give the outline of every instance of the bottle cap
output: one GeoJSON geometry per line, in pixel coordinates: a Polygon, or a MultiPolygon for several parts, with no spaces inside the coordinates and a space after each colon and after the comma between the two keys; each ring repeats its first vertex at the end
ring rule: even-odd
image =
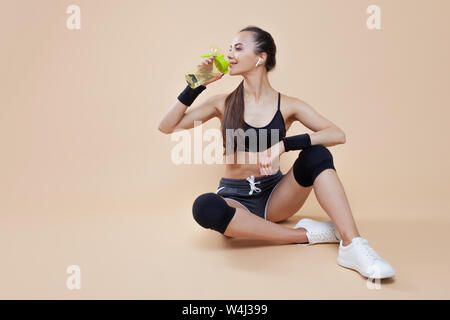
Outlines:
{"type": "Polygon", "coordinates": [[[204,58],[208,57],[215,56],[214,62],[216,67],[220,72],[224,74],[228,72],[228,67],[230,63],[225,59],[223,53],[219,50],[217,46],[213,45],[211,45],[211,53],[203,55],[200,56],[204,58]]]}

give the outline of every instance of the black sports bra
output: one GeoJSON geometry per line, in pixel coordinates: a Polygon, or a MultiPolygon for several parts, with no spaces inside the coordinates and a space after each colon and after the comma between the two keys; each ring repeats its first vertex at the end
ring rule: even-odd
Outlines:
{"type": "Polygon", "coordinates": [[[286,136],[286,132],[284,120],[283,116],[280,110],[280,92],[278,92],[278,103],[277,110],[274,116],[270,122],[266,126],[262,127],[254,127],[250,125],[244,121],[245,131],[244,141],[245,151],[249,152],[258,152],[263,151],[275,144],[279,142],[282,138],[286,136]]]}

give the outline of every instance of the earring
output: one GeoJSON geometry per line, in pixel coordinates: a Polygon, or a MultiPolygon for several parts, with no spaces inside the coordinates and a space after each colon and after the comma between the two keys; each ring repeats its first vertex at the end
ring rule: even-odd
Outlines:
{"type": "Polygon", "coordinates": [[[262,60],[260,56],[258,59],[257,65],[256,63],[256,67],[260,64],[261,60],[262,60]]]}

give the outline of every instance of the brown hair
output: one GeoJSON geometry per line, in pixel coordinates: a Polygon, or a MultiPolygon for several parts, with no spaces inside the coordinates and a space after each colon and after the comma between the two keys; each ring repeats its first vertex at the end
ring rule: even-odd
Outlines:
{"type": "MultiPolygon", "coordinates": [[[[225,147],[226,143],[226,129],[233,129],[235,130],[240,128],[245,131],[243,115],[244,109],[244,80],[242,80],[238,87],[227,96],[225,100],[225,108],[221,127],[222,135],[225,147]]],[[[255,26],[248,26],[240,30],[239,32],[247,31],[251,31],[253,36],[253,40],[255,44],[254,52],[256,55],[266,51],[267,54],[267,59],[264,65],[268,73],[270,71],[275,67],[276,61],[275,57],[276,53],[276,47],[272,36],[267,32],[255,26]]],[[[236,152],[237,142],[235,136],[234,143],[234,152],[236,152]]],[[[224,154],[227,150],[225,149],[224,154]]]]}

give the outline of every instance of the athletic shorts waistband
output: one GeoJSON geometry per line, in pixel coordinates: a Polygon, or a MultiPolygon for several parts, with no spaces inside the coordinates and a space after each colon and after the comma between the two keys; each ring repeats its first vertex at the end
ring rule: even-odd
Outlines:
{"type": "MultiPolygon", "coordinates": [[[[250,182],[246,179],[248,178],[243,179],[239,179],[229,178],[222,177],[220,180],[220,185],[227,186],[237,186],[248,185],[249,183],[250,182]]],[[[271,175],[267,176],[254,177],[253,180],[255,182],[260,182],[263,184],[267,182],[270,182],[279,178],[282,174],[281,170],[278,170],[278,171],[271,175]]],[[[251,176],[247,177],[251,179],[251,176]]]]}

